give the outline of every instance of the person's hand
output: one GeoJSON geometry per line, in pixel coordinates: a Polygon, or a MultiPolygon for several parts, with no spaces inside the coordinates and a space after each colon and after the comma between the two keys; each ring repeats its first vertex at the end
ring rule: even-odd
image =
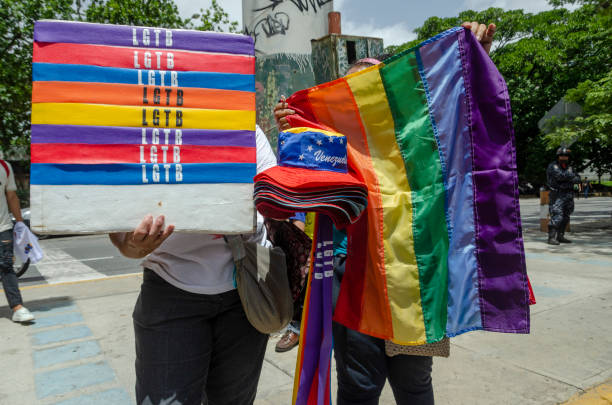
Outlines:
{"type": "Polygon", "coordinates": [[[473,32],[477,39],[483,47],[487,54],[491,53],[490,52],[493,40],[496,30],[496,25],[491,23],[488,26],[484,24],[480,24],[475,21],[473,22],[466,22],[462,23],[462,26],[469,29],[473,32]]]}
{"type": "Polygon", "coordinates": [[[281,96],[280,100],[276,105],[274,109],[274,114],[277,125],[279,131],[283,131],[292,128],[285,117],[289,115],[295,114],[295,111],[288,108],[288,105],[284,96],[281,96]]]}
{"type": "Polygon", "coordinates": [[[165,226],[165,219],[163,215],[161,215],[154,219],[152,215],[147,215],[129,236],[128,243],[142,252],[148,252],[144,255],[151,253],[165,241],[172,233],[174,229],[174,225],[165,226]]]}
{"type": "Polygon", "coordinates": [[[113,244],[118,247],[122,254],[127,257],[134,258],[141,258],[153,252],[158,247],[171,235],[174,230],[174,225],[165,226],[165,219],[163,215],[154,219],[152,215],[146,215],[133,232],[127,233],[114,233],[109,235],[113,244]]]}

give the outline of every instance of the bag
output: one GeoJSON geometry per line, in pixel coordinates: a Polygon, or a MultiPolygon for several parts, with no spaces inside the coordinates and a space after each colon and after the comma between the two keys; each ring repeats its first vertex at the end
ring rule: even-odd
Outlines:
{"type": "Polygon", "coordinates": [[[4,160],[0,159],[0,165],[3,167],[7,177],[7,180],[10,175],[10,171],[9,168],[7,164],[4,160]]]}
{"type": "Polygon", "coordinates": [[[305,289],[305,284],[308,272],[309,266],[310,251],[312,246],[312,240],[307,234],[288,221],[284,221],[266,220],[265,222],[268,238],[273,245],[282,249],[286,256],[287,272],[291,291],[294,302],[299,303],[301,294],[305,289]]]}
{"type": "Polygon", "coordinates": [[[14,251],[19,257],[20,260],[24,263],[29,259],[31,264],[35,264],[43,259],[43,253],[38,243],[38,239],[23,222],[17,222],[14,227],[13,231],[14,239],[13,237],[14,251]]]}
{"type": "Polygon", "coordinates": [[[254,242],[246,241],[239,235],[225,236],[226,241],[231,249],[236,269],[236,278],[237,288],[243,308],[250,323],[261,333],[268,334],[279,331],[291,321],[293,314],[293,300],[287,275],[286,257],[282,249],[278,247],[269,248],[254,242]]]}

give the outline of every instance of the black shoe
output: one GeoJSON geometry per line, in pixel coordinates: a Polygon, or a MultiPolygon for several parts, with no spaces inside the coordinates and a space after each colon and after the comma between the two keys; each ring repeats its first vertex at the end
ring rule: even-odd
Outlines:
{"type": "Polygon", "coordinates": [[[572,243],[572,241],[567,239],[564,237],[564,233],[559,233],[557,237],[557,241],[561,243],[572,243]]]}
{"type": "Polygon", "coordinates": [[[549,225],[548,239],[547,243],[551,245],[560,245],[560,243],[557,239],[557,233],[555,228],[550,226],[549,225]]]}

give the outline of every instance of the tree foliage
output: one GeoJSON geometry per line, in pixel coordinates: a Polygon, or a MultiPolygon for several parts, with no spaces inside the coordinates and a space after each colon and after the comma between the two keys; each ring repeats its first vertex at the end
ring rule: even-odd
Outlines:
{"type": "Polygon", "coordinates": [[[2,111],[0,117],[0,147],[4,151],[11,147],[28,145],[29,139],[31,88],[31,64],[33,27],[34,21],[41,19],[71,19],[74,13],[72,0],[0,0],[0,26],[2,63],[0,69],[0,102],[2,106],[2,111]]]}
{"type": "Polygon", "coordinates": [[[228,13],[218,4],[217,0],[212,0],[211,6],[205,10],[200,9],[200,15],[194,15],[195,22],[193,28],[206,31],[226,31],[234,33],[239,32],[238,23],[237,21],[230,21],[228,13]]]}
{"type": "Polygon", "coordinates": [[[547,123],[549,131],[545,136],[549,148],[555,148],[561,145],[567,145],[575,143],[579,148],[586,152],[587,161],[595,170],[600,178],[605,172],[612,173],[612,69],[605,77],[597,81],[587,80],[581,83],[575,88],[568,90],[565,96],[565,101],[577,103],[583,107],[581,114],[575,117],[560,116],[547,123]]]}
{"type": "Polygon", "coordinates": [[[32,42],[34,22],[41,19],[54,19],[84,21],[103,23],[221,31],[236,31],[237,23],[230,21],[228,15],[215,0],[207,10],[201,10],[201,14],[187,19],[181,18],[177,7],[173,0],[0,0],[0,18],[3,22],[0,26],[2,61],[0,68],[0,101],[3,107],[0,117],[0,148],[4,151],[16,146],[26,147],[30,141],[31,77],[32,42]]]}
{"type": "Polygon", "coordinates": [[[99,23],[163,27],[164,28],[182,28],[190,21],[181,19],[176,5],[173,0],[92,0],[85,13],[85,17],[86,21],[99,23]]]}
{"type": "MultiPolygon", "coordinates": [[[[456,17],[447,18],[431,17],[416,31],[418,39],[388,50],[400,51],[451,27],[460,25],[464,21],[476,21],[497,24],[497,30],[491,53],[491,57],[506,80],[510,94],[518,153],[518,166],[521,179],[540,184],[544,183],[544,169],[548,161],[554,159],[554,150],[539,129],[537,123],[567,92],[582,82],[599,80],[611,70],[612,38],[612,22],[610,16],[610,0],[549,0],[550,4],[556,8],[535,14],[526,13],[522,10],[507,10],[492,8],[479,12],[468,10],[461,13],[456,17]],[[573,10],[565,9],[566,4],[578,7],[573,10]]],[[[587,146],[585,141],[575,144],[577,167],[584,167],[585,161],[594,160],[593,148],[587,146]]]]}

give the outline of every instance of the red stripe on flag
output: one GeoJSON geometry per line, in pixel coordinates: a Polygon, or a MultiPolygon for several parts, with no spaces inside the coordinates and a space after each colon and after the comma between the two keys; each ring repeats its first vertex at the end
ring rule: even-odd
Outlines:
{"type": "Polygon", "coordinates": [[[31,163],[92,164],[137,163],[256,163],[256,149],[252,147],[218,146],[174,145],[102,145],[80,144],[31,144],[31,163]],[[157,162],[153,161],[155,157],[157,157],[157,162]]]}
{"type": "Polygon", "coordinates": [[[106,67],[129,68],[138,69],[212,72],[247,74],[251,75],[255,73],[255,58],[247,56],[172,50],[150,49],[82,44],[54,43],[35,42],[33,50],[33,62],[92,65],[106,67]]]}

